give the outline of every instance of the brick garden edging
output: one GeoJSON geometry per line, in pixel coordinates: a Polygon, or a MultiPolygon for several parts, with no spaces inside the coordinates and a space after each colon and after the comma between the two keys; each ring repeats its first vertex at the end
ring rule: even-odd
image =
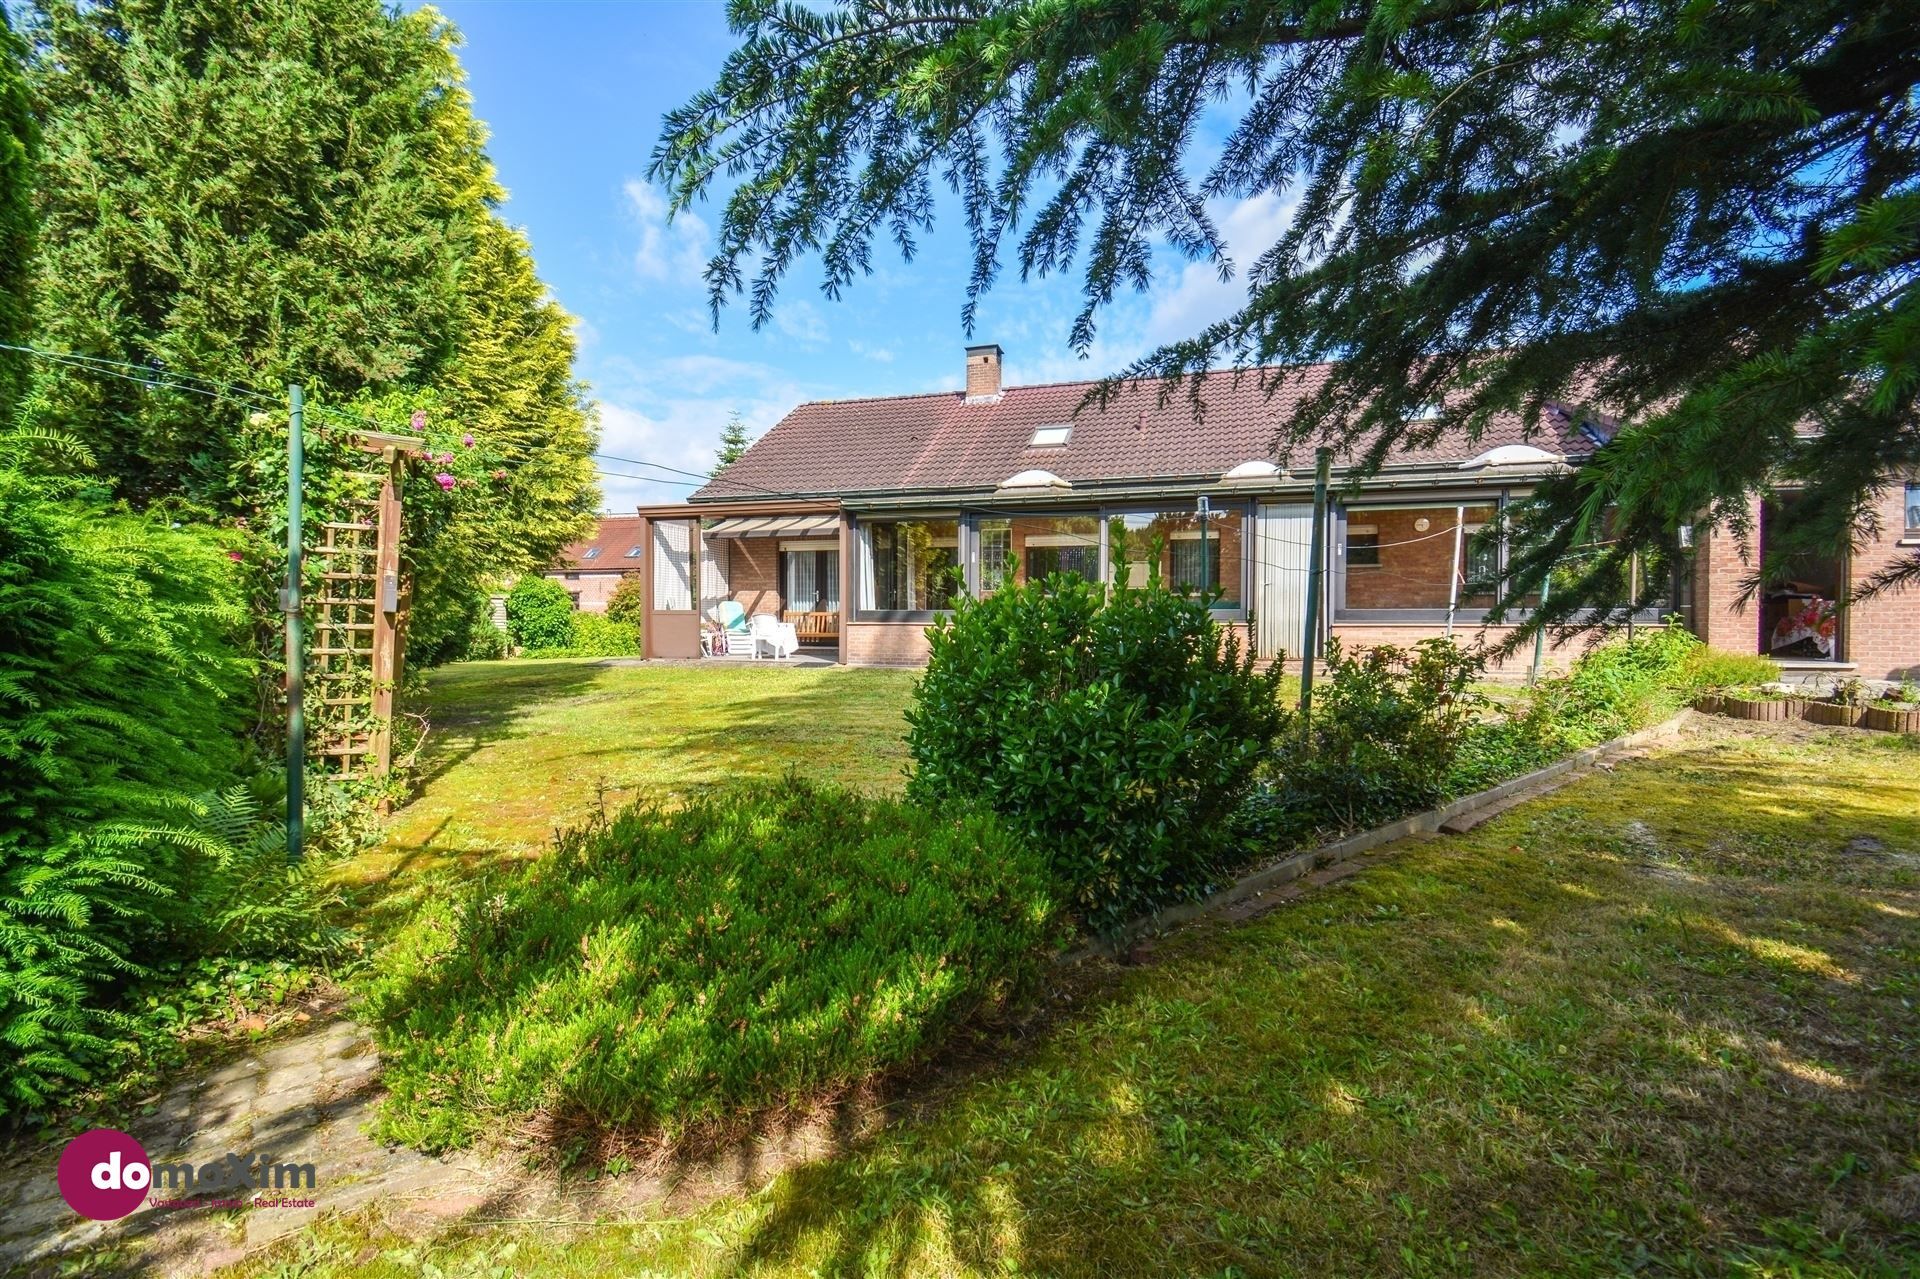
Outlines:
{"type": "Polygon", "coordinates": [[[1519,794],[1630,749],[1676,736],[1696,713],[1685,708],[1667,721],[1575,753],[1547,766],[1439,807],[1283,858],[1198,901],[1177,904],[1131,922],[1116,933],[1082,945],[1059,956],[1058,963],[1076,963],[1098,955],[1112,956],[1144,938],[1223,912],[1245,900],[1410,835],[1436,831],[1453,821],[1502,804],[1519,794]]]}

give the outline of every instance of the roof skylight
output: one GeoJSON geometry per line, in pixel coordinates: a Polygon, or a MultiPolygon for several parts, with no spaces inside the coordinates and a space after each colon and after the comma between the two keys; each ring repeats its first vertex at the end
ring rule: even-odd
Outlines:
{"type": "Polygon", "coordinates": [[[1030,443],[1032,448],[1065,446],[1069,441],[1072,428],[1071,424],[1041,425],[1033,433],[1030,443]]]}

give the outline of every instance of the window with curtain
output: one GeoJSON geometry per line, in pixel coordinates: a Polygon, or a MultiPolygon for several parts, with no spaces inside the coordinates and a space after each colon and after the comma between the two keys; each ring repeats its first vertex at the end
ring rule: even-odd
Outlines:
{"type": "Polygon", "coordinates": [[[839,591],[838,551],[831,549],[790,549],[782,552],[785,609],[794,612],[837,612],[840,606],[839,591]]]}
{"type": "Polygon", "coordinates": [[[861,609],[886,612],[919,612],[950,608],[956,588],[959,563],[959,521],[947,520],[903,520],[863,525],[861,539],[868,570],[861,584],[861,609]]]}
{"type": "Polygon", "coordinates": [[[692,521],[676,520],[656,520],[652,525],[654,557],[653,607],[657,611],[691,611],[694,606],[696,574],[691,560],[692,538],[692,521]]]}

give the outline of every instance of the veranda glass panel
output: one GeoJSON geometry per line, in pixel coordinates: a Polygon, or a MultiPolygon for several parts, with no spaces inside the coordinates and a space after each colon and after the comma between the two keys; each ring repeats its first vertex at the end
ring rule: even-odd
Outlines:
{"type": "MultiPolygon", "coordinates": [[[[1098,581],[1100,574],[1101,534],[1099,519],[1094,515],[1032,516],[1012,516],[1007,522],[1007,556],[1015,567],[1014,580],[1020,583],[1039,580],[1054,573],[1075,574],[1089,581],[1098,581]]],[[[983,571],[982,586],[986,589],[987,579],[983,571]]]]}
{"type": "Polygon", "coordinates": [[[1236,507],[1210,512],[1204,520],[1194,508],[1125,513],[1109,517],[1109,539],[1116,580],[1143,587],[1156,578],[1169,589],[1185,592],[1208,590],[1219,593],[1215,608],[1236,610],[1242,606],[1243,559],[1242,512],[1236,507]]]}
{"type": "Polygon", "coordinates": [[[959,528],[957,520],[923,520],[868,524],[864,533],[871,570],[862,585],[862,608],[879,611],[925,611],[949,608],[957,585],[959,528]]]}
{"type": "Polygon", "coordinates": [[[1456,602],[1460,608],[1485,609],[1494,598],[1486,588],[1498,575],[1498,547],[1493,544],[1476,547],[1472,534],[1495,517],[1495,507],[1484,505],[1464,507],[1465,528],[1456,577],[1455,564],[1456,541],[1462,534],[1460,508],[1453,505],[1394,508],[1350,508],[1345,556],[1345,608],[1446,610],[1456,581],[1460,584],[1456,602]]]}

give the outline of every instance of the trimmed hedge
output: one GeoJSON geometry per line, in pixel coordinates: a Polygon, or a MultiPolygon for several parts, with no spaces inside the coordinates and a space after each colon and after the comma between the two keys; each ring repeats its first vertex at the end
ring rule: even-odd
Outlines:
{"type": "Polygon", "coordinates": [[[500,1124],[539,1115],[654,1131],[671,1139],[725,1126],[771,1108],[802,1105],[929,1054],[978,1011],[1005,1003],[1028,988],[1057,932],[1045,870],[988,815],[945,816],[794,778],[722,788],[673,811],[645,803],[562,837],[554,854],[530,866],[489,874],[459,895],[430,902],[378,958],[366,1009],[378,1031],[390,1096],[380,1120],[383,1137],[434,1150],[463,1146],[500,1124]]]}

